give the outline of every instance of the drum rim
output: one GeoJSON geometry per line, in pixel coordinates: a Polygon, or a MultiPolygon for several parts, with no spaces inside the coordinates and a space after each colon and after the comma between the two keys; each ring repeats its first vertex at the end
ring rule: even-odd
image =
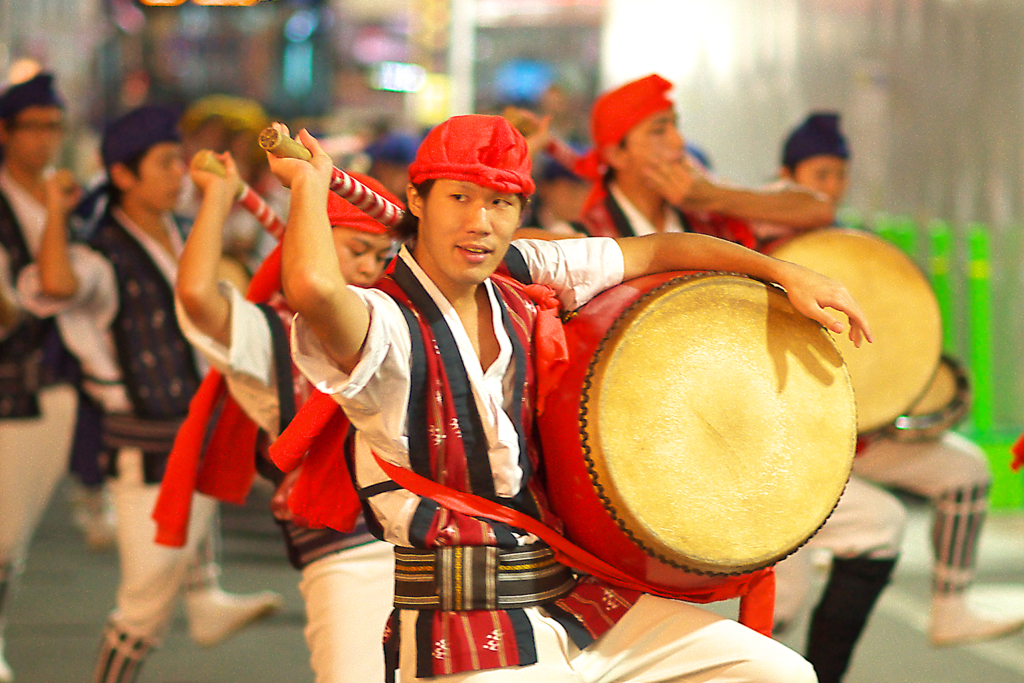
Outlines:
{"type": "MultiPolygon", "coordinates": [[[[720,271],[696,271],[682,273],[665,281],[645,292],[620,311],[614,322],[607,328],[596,346],[588,363],[580,394],[579,433],[580,449],[590,481],[603,508],[623,534],[629,538],[644,554],[676,569],[697,575],[711,577],[740,576],[772,566],[792,555],[809,542],[831,517],[848,485],[852,471],[853,459],[857,438],[856,428],[851,436],[850,453],[850,467],[841,492],[836,501],[817,527],[801,542],[786,553],[769,562],[725,571],[703,569],[684,564],[654,549],[644,540],[638,537],[617,512],[600,479],[597,463],[592,454],[591,440],[588,435],[588,402],[584,399],[592,393],[595,370],[602,358],[602,353],[616,332],[629,318],[631,313],[664,290],[681,282],[730,276],[760,283],[785,295],[784,290],[773,283],[761,281],[743,274],[720,271]]],[[[843,373],[851,395],[854,394],[848,371],[843,373]]],[[[854,426],[856,427],[856,401],[853,400],[854,426]]],[[[834,345],[834,341],[826,333],[825,337],[834,345]]]]}
{"type": "MultiPolygon", "coordinates": [[[[966,366],[953,356],[943,353],[935,370],[936,376],[943,363],[953,371],[956,391],[951,402],[940,410],[920,415],[905,414],[898,417],[882,430],[885,435],[896,440],[909,442],[927,440],[934,437],[935,433],[954,428],[966,418],[972,403],[972,389],[966,366]]],[[[921,399],[927,393],[927,388],[921,399]]]]}

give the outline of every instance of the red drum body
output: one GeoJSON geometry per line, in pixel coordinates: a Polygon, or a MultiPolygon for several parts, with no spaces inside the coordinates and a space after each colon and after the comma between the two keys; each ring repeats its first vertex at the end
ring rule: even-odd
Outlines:
{"type": "Polygon", "coordinates": [[[667,588],[699,588],[721,582],[716,576],[743,574],[767,567],[796,550],[824,523],[842,493],[852,464],[857,427],[852,388],[841,357],[826,330],[795,311],[780,290],[743,277],[712,273],[688,274],[672,273],[636,279],[608,290],[577,311],[565,324],[572,362],[557,391],[551,393],[538,423],[545,454],[546,479],[551,506],[564,522],[568,539],[633,577],[667,588]]]}

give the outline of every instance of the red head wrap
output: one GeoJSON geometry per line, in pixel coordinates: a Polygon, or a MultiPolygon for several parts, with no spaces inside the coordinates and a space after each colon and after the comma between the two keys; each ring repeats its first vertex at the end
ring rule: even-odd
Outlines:
{"type": "Polygon", "coordinates": [[[592,110],[591,124],[594,149],[582,159],[575,170],[585,177],[595,180],[600,178],[599,167],[603,162],[600,151],[604,146],[619,144],[629,131],[639,123],[653,114],[674,108],[673,102],[665,95],[673,87],[671,83],[657,74],[653,74],[631,82],[603,94],[596,100],[592,110]]]}
{"type": "MultiPolygon", "coordinates": [[[[388,228],[333,192],[328,192],[327,211],[331,227],[343,227],[375,234],[387,234],[388,228]]],[[[348,173],[355,179],[359,181],[397,206],[404,207],[403,202],[386,189],[380,182],[369,176],[358,173],[348,173]]]]}
{"type": "Polygon", "coordinates": [[[535,185],[531,175],[531,160],[525,139],[507,120],[500,116],[466,115],[451,118],[434,128],[421,143],[415,160],[409,167],[409,179],[414,185],[430,179],[446,179],[469,182],[500,192],[528,195],[534,193],[535,185]]]}

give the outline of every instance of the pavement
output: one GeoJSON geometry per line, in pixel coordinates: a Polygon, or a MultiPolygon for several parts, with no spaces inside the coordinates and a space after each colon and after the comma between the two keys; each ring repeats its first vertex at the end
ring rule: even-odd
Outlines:
{"type": "MultiPolygon", "coordinates": [[[[138,683],[313,683],[303,632],[305,611],[297,588],[299,574],[285,562],[277,529],[266,511],[269,492],[257,488],[245,507],[223,506],[223,586],[233,593],[272,589],[284,596],[282,611],[212,648],[201,648],[190,641],[180,608],[164,645],[151,654],[141,672],[138,683]]],[[[95,553],[88,550],[80,532],[72,525],[67,485],[56,494],[33,542],[21,587],[12,608],[6,633],[6,653],[17,683],[80,683],[89,681],[101,631],[113,602],[118,578],[117,553],[95,553]]],[[[937,649],[929,646],[925,630],[929,600],[930,553],[928,539],[929,512],[922,502],[909,501],[910,521],[905,548],[891,585],[884,593],[864,635],[845,683],[1024,683],[1024,634],[968,646],[937,649]]],[[[979,581],[974,596],[989,609],[1010,614],[1024,614],[1024,511],[991,515],[980,546],[979,581]]],[[[805,623],[797,622],[782,640],[798,650],[802,645],[805,623]]],[[[714,610],[735,617],[734,604],[720,603],[714,610]]]]}

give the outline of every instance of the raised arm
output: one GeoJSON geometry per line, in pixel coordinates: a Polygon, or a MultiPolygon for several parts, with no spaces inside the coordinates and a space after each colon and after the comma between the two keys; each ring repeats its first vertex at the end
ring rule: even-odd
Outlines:
{"type": "Polygon", "coordinates": [[[768,222],[800,230],[829,226],[834,223],[835,207],[825,196],[797,186],[766,190],[759,190],[736,187],[711,178],[685,161],[675,162],[656,161],[650,164],[646,170],[647,178],[671,204],[684,211],[709,211],[748,221],[768,222]]]}
{"type": "Polygon", "coordinates": [[[46,180],[46,196],[47,218],[37,258],[42,294],[57,299],[67,299],[78,293],[79,281],[72,268],[68,247],[68,218],[82,192],[70,171],[61,169],[55,172],[46,180]]]}
{"type": "MultiPolygon", "coordinates": [[[[369,314],[362,300],[348,288],[339,266],[326,210],[328,190],[333,173],[333,162],[307,130],[302,130],[297,138],[312,154],[311,161],[278,157],[268,154],[271,170],[285,186],[291,188],[291,200],[287,226],[282,245],[282,282],[285,296],[292,308],[300,314],[331,357],[344,371],[349,372],[358,361],[369,326],[369,314]]],[[[283,126],[276,124],[287,134],[283,126]]]]}
{"type": "Polygon", "coordinates": [[[772,258],[729,242],[712,237],[689,233],[676,233],[617,239],[623,254],[625,267],[624,278],[629,279],[652,273],[679,270],[704,270],[740,273],[765,281],[777,283],[785,289],[790,300],[798,311],[836,333],[842,334],[847,326],[839,319],[824,309],[831,308],[846,314],[849,320],[849,338],[858,347],[863,339],[873,340],[865,317],[859,306],[843,285],[802,266],[772,258]]]}
{"type": "Polygon", "coordinates": [[[225,346],[230,346],[230,302],[218,289],[218,275],[223,246],[223,228],[242,183],[233,159],[229,154],[215,155],[227,171],[223,176],[192,164],[189,175],[204,195],[180,260],[175,287],[176,294],[186,314],[200,331],[225,346]]]}

